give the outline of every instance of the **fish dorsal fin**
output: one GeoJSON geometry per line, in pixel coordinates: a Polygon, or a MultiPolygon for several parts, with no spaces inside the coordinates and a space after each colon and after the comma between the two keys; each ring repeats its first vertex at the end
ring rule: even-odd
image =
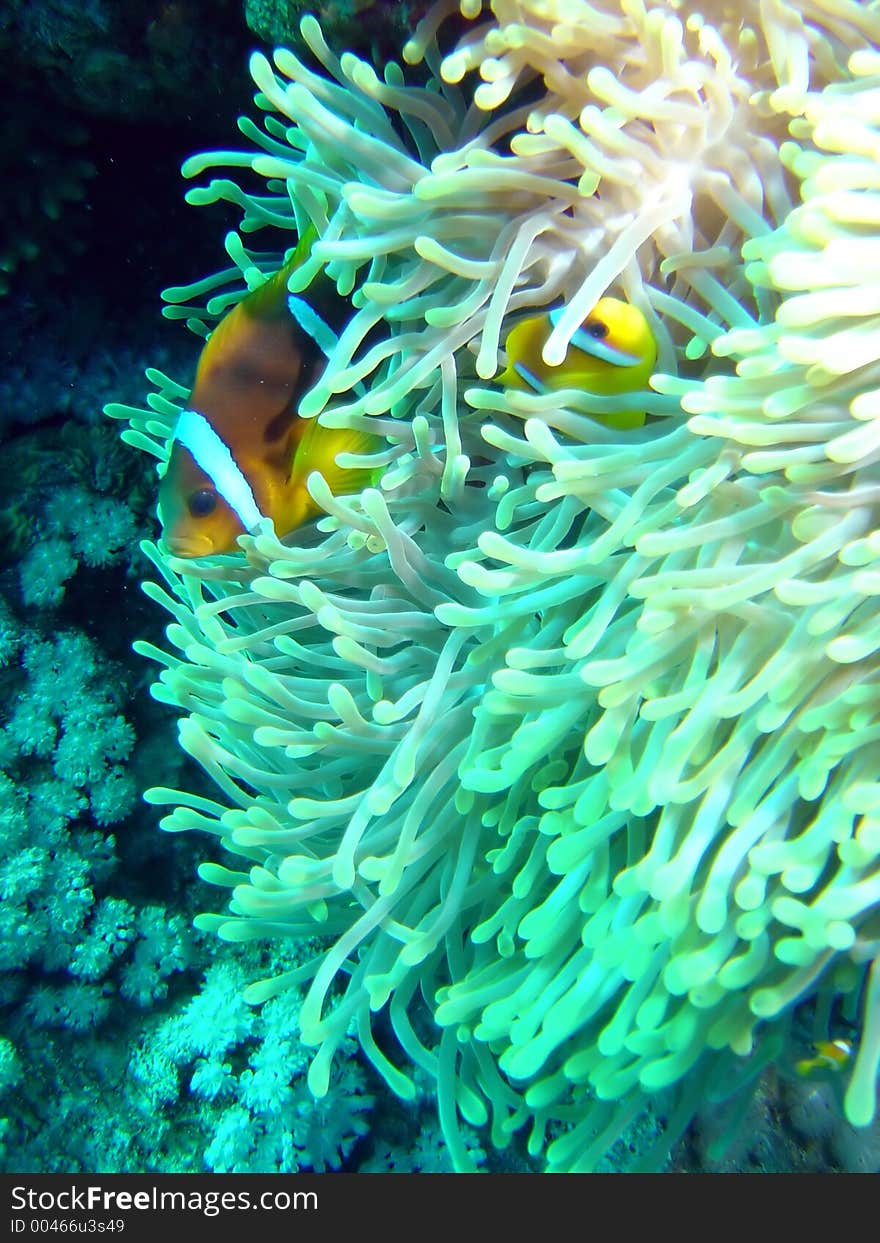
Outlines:
{"type": "Polygon", "coordinates": [[[294,250],[278,271],[246,296],[242,303],[248,314],[257,319],[270,319],[287,314],[287,285],[291,274],[307,260],[317,236],[317,232],[313,224],[309,224],[300,237],[294,250]]]}

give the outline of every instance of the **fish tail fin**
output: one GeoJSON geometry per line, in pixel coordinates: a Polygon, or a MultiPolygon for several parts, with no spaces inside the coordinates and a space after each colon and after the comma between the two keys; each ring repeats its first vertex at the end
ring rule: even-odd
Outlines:
{"type": "Polygon", "coordinates": [[[371,433],[346,429],[325,428],[312,418],[303,434],[293,461],[292,474],[304,484],[310,473],[320,471],[332,493],[337,496],[353,494],[374,483],[381,468],[374,466],[340,464],[337,459],[340,454],[367,455],[375,453],[381,444],[380,439],[371,433]]]}

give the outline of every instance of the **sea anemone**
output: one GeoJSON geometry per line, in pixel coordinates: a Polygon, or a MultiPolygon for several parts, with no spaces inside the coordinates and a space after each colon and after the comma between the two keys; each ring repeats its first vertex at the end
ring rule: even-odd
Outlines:
{"type": "MultiPolygon", "coordinates": [[[[241,121],[251,149],[194,157],[184,175],[233,167],[244,180],[215,179],[189,199],[238,203],[242,229],[225,240],[234,267],[167,297],[200,330],[270,271],[309,222],[321,239],[292,286],[300,291],[322,265],[353,312],[301,415],[383,436],[381,486],[338,500],[316,474],[309,489],[327,517],[281,541],[266,522],[231,555],[188,563],[148,546],[167,587],[146,589],[171,612],[170,653],[140,646],[164,666],[154,694],[181,711],[180,743],[217,783],[217,801],[160,787],[146,797],[176,806],[162,826],[211,832],[239,864],[203,866],[204,878],[232,890],[228,913],[201,917],[225,939],[325,936],[324,950],[288,976],[251,985],[253,1002],[302,983],[301,1038],[316,1050],[308,1081],[318,1097],[348,1029],[396,1094],[413,1097],[413,1065],[437,1078],[440,1121],[458,1169],[469,1168],[460,1125],[489,1122],[496,1147],[527,1126],[530,1150],[554,1170],[590,1170],[653,1098],[665,1124],[646,1161],[659,1164],[703,1096],[741,1090],[783,1051],[794,1007],[819,996],[823,1015],[861,1002],[861,1040],[845,1097],[848,1120],[864,1126],[873,1118],[880,1042],[878,737],[880,367],[880,182],[880,11],[841,0],[710,0],[699,8],[647,0],[493,0],[491,15],[462,0],[466,31],[444,56],[436,41],[455,5],[440,2],[402,51],[411,73],[331,53],[314,18],[301,25],[319,70],[284,51],[251,59],[263,124],[241,121]],[[658,341],[657,373],[644,393],[600,397],[568,388],[537,395],[498,385],[505,334],[520,315],[562,304],[544,359],[559,363],[577,327],[606,291],[639,307],[658,341]],[[622,404],[647,412],[645,427],[621,432],[596,420],[622,404]],[[256,232],[271,240],[259,254],[242,242],[256,232]]],[[[188,391],[155,372],[150,412],[112,408],[131,423],[124,436],[164,461],[171,427],[188,391]]]]}

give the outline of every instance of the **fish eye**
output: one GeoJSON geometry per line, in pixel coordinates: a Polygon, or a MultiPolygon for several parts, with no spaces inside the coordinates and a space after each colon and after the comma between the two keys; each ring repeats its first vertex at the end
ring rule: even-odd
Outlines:
{"type": "Polygon", "coordinates": [[[191,494],[188,500],[188,508],[191,515],[196,518],[206,517],[213,513],[217,504],[217,493],[212,489],[204,488],[191,494]]]}
{"type": "Polygon", "coordinates": [[[602,321],[596,320],[586,321],[584,327],[586,332],[593,338],[599,340],[606,338],[609,333],[608,325],[602,321]]]}

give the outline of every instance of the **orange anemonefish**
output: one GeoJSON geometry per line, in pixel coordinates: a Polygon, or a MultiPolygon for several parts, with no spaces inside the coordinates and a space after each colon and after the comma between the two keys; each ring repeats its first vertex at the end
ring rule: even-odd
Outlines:
{"type": "Polygon", "coordinates": [[[335,343],[335,333],[303,298],[287,293],[288,277],[307,257],[315,235],[313,228],[303,235],[292,256],[273,277],[244,297],[213,329],[200,355],[190,402],[180,414],[174,430],[168,465],[159,487],[159,514],[165,542],[176,556],[195,557],[230,551],[241,534],[252,529],[262,517],[270,517],[280,538],[320,512],[305,487],[310,471],[320,470],[335,496],[358,491],[373,480],[373,470],[340,468],[335,461],[339,452],[367,453],[376,448],[377,439],[369,434],[323,428],[316,420],[299,418],[299,400],[318,378],[323,358],[335,343]]]}
{"type": "MultiPolygon", "coordinates": [[[[657,357],[656,343],[644,315],[635,306],[614,298],[603,297],[573,336],[564,360],[557,366],[550,366],[543,359],[542,352],[551,330],[559,321],[563,309],[559,308],[522,320],[514,326],[505,341],[508,365],[497,381],[511,388],[530,389],[539,393],[561,388],[574,388],[601,395],[625,393],[645,388],[657,357]]],[[[627,429],[644,425],[644,411],[624,410],[590,416],[614,428],[627,429]]]]}
{"type": "Polygon", "coordinates": [[[818,1041],[814,1043],[815,1056],[797,1061],[794,1067],[795,1071],[799,1076],[806,1077],[821,1071],[839,1072],[849,1064],[853,1054],[853,1043],[845,1038],[827,1041],[818,1041]]]}

